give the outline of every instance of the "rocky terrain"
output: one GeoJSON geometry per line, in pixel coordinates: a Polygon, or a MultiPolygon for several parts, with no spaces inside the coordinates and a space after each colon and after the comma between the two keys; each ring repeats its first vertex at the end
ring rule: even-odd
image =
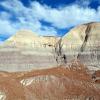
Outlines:
{"type": "Polygon", "coordinates": [[[20,31],[10,38],[4,42],[5,43],[1,46],[0,51],[0,70],[7,71],[24,71],[31,70],[35,68],[37,69],[38,68],[43,68],[45,67],[46,69],[46,66],[51,67],[57,66],[57,63],[55,57],[55,48],[57,41],[58,43],[59,37],[49,36],[39,36],[30,31],[26,30],[22,30],[20,31]],[[19,67],[20,65],[20,69],[19,67]]]}
{"type": "MultiPolygon", "coordinates": [[[[66,66],[61,66],[53,68],[48,69],[34,70],[27,72],[15,72],[11,73],[5,72],[0,72],[0,100],[100,100],[100,82],[95,81],[93,74],[91,74],[87,68],[83,65],[78,62],[71,62],[73,63],[69,66],[65,67],[66,66]]],[[[99,72],[95,72],[98,73],[100,76],[100,73],[99,72]]]]}

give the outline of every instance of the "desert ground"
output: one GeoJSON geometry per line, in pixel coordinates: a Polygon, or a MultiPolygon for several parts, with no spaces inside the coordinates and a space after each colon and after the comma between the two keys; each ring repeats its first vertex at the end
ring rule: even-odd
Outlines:
{"type": "Polygon", "coordinates": [[[89,71],[86,66],[85,66],[78,61],[72,61],[72,63],[66,67],[65,66],[61,66],[53,68],[45,69],[41,69],[29,71],[19,72],[0,72],[0,100],[100,100],[100,72],[99,70],[94,72],[89,71]]]}

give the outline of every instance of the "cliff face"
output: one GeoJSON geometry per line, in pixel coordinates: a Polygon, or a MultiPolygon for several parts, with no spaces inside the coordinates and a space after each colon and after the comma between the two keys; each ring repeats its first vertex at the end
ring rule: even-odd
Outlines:
{"type": "Polygon", "coordinates": [[[48,36],[39,36],[30,31],[26,30],[22,30],[20,31],[13,36],[7,40],[5,42],[0,49],[0,70],[13,71],[17,71],[30,70],[36,68],[45,68],[46,66],[49,67],[57,66],[57,63],[55,57],[55,48],[56,44],[59,39],[58,37],[48,36]]]}
{"type": "Polygon", "coordinates": [[[0,49],[0,70],[13,71],[17,71],[30,70],[34,68],[39,68],[52,67],[61,65],[66,64],[66,65],[70,63],[73,60],[77,59],[79,60],[86,65],[91,69],[95,70],[100,69],[100,33],[100,23],[90,23],[86,24],[80,25],[72,29],[63,37],[62,38],[50,36],[39,36],[30,31],[26,30],[19,31],[19,32],[7,40],[0,49]],[[19,67],[20,65],[20,69],[19,67]]]}
{"type": "Polygon", "coordinates": [[[66,57],[67,62],[69,62],[74,59],[78,59],[83,63],[91,67],[91,68],[93,67],[98,68],[100,69],[99,65],[100,67],[100,23],[89,23],[87,24],[81,25],[74,28],[65,35],[62,39],[61,46],[62,44],[62,54],[61,56],[65,55],[66,57]]]}

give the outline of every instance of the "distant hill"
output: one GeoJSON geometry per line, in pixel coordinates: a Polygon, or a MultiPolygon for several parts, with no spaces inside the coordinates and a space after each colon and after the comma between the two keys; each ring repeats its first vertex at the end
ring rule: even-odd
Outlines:
{"type": "Polygon", "coordinates": [[[57,64],[55,56],[56,55],[55,52],[55,48],[57,43],[59,39],[59,37],[49,36],[39,36],[31,31],[29,30],[21,30],[4,42],[0,48],[0,70],[13,71],[17,71],[30,70],[36,68],[36,69],[41,68],[52,67],[57,66],[57,64]]]}
{"type": "Polygon", "coordinates": [[[42,47],[44,45],[45,46],[46,45],[51,46],[49,45],[54,46],[55,45],[58,39],[57,37],[51,36],[40,36],[36,34],[29,30],[22,30],[18,32],[7,40],[5,41],[4,45],[7,46],[24,47],[22,48],[27,47],[28,48],[29,47],[33,47],[37,46],[38,47],[42,47]]]}

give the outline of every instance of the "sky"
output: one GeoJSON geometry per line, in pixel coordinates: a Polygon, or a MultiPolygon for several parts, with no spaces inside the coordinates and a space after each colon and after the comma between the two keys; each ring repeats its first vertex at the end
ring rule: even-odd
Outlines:
{"type": "Polygon", "coordinates": [[[100,22],[100,0],[0,0],[0,43],[1,43],[8,38],[13,35],[20,30],[24,30],[23,29],[27,30],[31,30],[35,33],[39,35],[59,36],[63,36],[65,34],[72,28],[80,24],[82,24],[92,22],[100,22]]]}

